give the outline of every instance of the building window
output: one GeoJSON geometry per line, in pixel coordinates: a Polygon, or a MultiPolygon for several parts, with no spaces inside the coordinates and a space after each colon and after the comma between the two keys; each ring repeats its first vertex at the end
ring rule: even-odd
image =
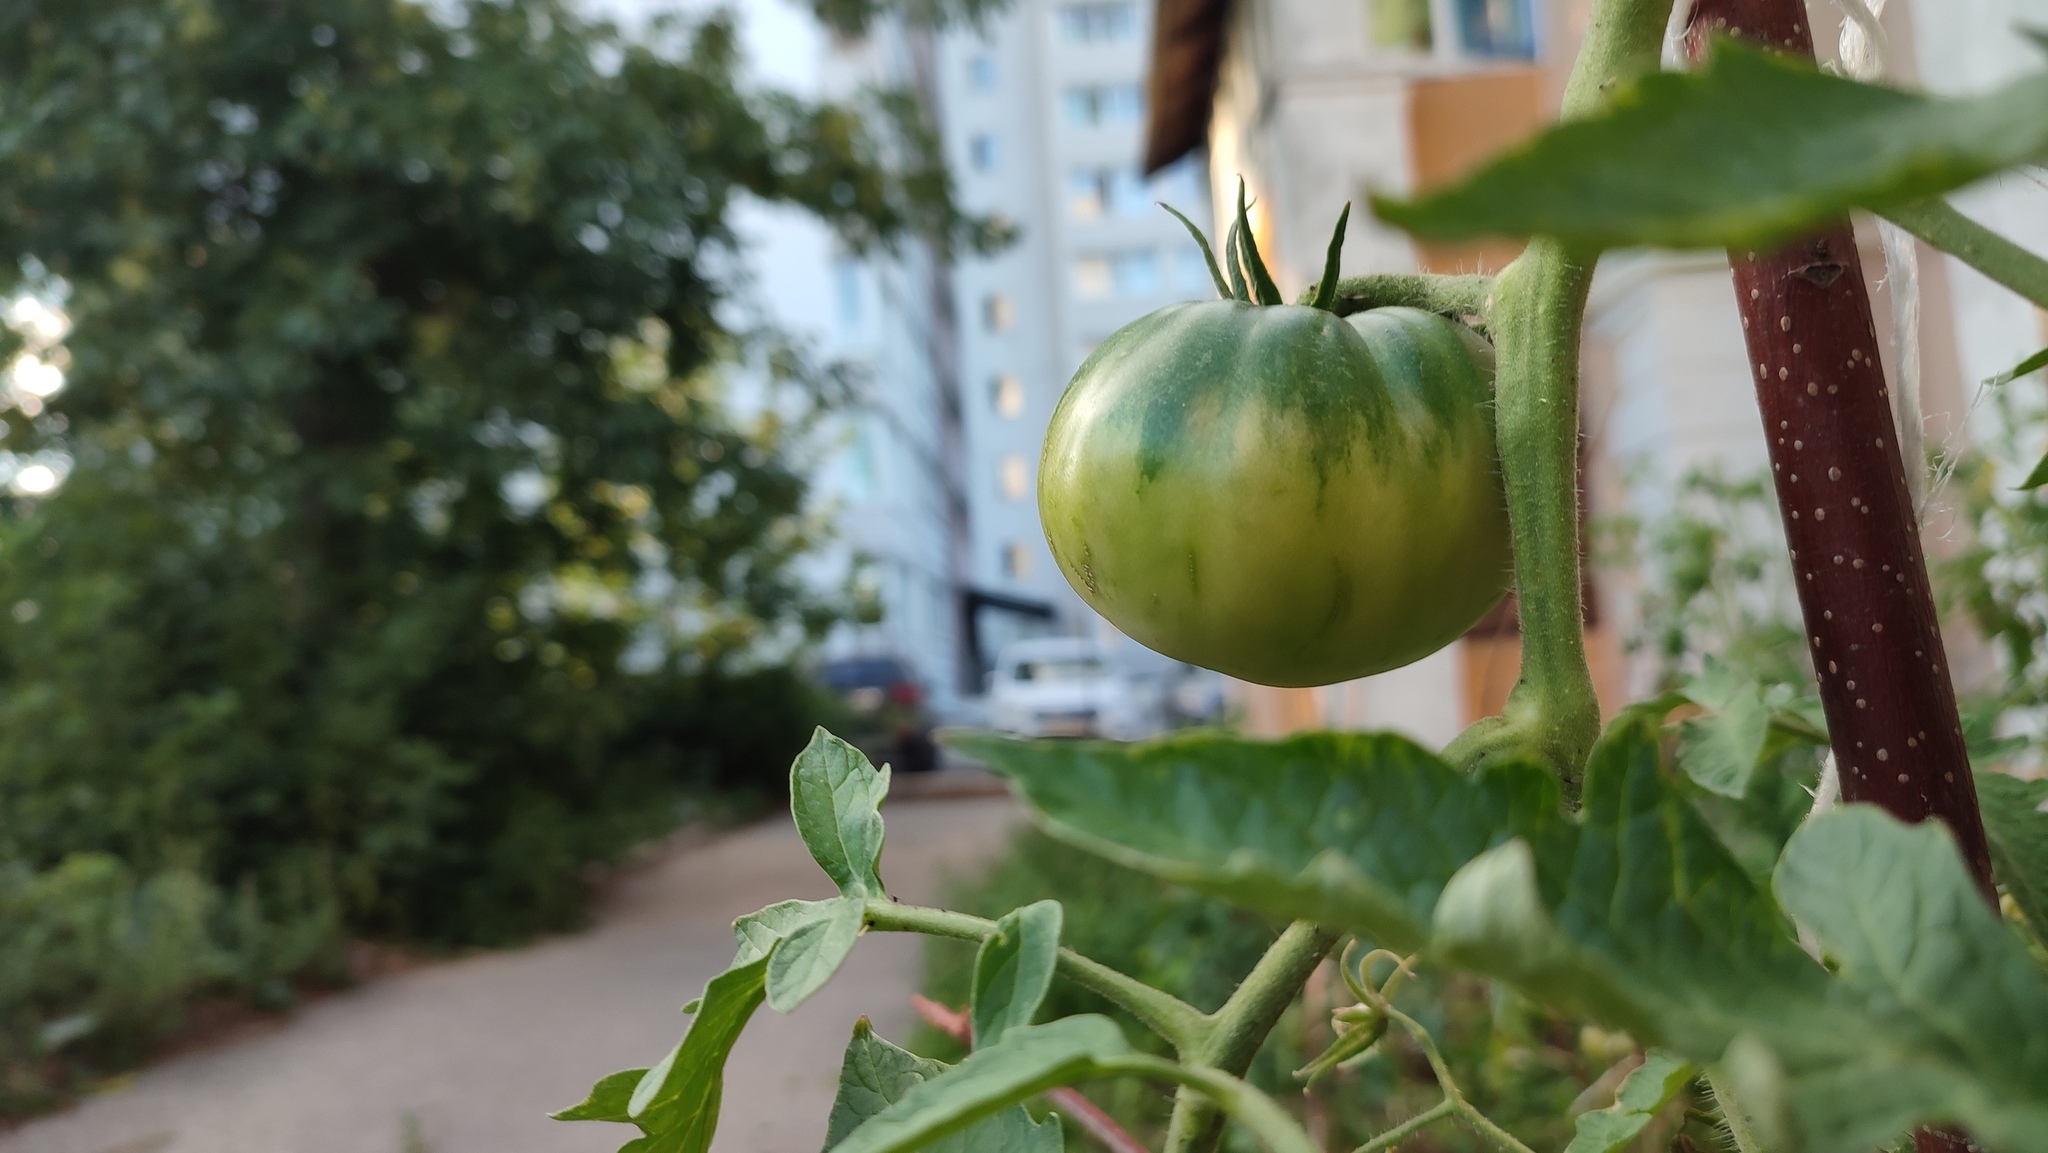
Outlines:
{"type": "Polygon", "coordinates": [[[991,172],[995,170],[999,159],[997,138],[993,134],[981,133],[971,137],[969,149],[971,166],[978,172],[991,172]]]}
{"type": "Polygon", "coordinates": [[[992,385],[992,404],[998,414],[1007,419],[1014,419],[1022,415],[1026,402],[1025,390],[1022,381],[1014,375],[1005,374],[997,377],[992,385]]]}
{"type": "Polygon", "coordinates": [[[1073,264],[1074,290],[1081,299],[1102,299],[1110,296],[1135,297],[1154,295],[1160,291],[1161,281],[1157,253],[1149,248],[1102,255],[1083,256],[1073,264]]]}
{"type": "Polygon", "coordinates": [[[1533,60],[1535,56],[1534,24],[1530,9],[1530,0],[1456,0],[1456,9],[1462,46],[1466,54],[1477,57],[1533,60]]]}
{"type": "Polygon", "coordinates": [[[1175,250],[1172,259],[1172,286],[1178,292],[1199,292],[1213,287],[1213,281],[1206,258],[1199,249],[1188,244],[1175,250]]]}
{"type": "Polygon", "coordinates": [[[1143,101],[1139,86],[1135,83],[1072,86],[1066,89],[1064,95],[1065,114],[1070,126],[1090,127],[1136,123],[1142,117],[1143,101]]]}
{"type": "Polygon", "coordinates": [[[1030,550],[1027,544],[1017,541],[1013,541],[1004,545],[1001,551],[1002,570],[1006,578],[1013,580],[1022,580],[1030,575],[1032,567],[1030,550]]]}
{"type": "Polygon", "coordinates": [[[835,294],[839,321],[842,327],[849,330],[858,328],[861,321],[862,303],[859,263],[853,259],[841,257],[833,262],[835,294]]]}
{"type": "Polygon", "coordinates": [[[1013,327],[1016,319],[1014,302],[1004,293],[990,293],[983,299],[983,322],[988,330],[998,332],[1006,331],[1013,327]]]}
{"type": "Polygon", "coordinates": [[[1073,267],[1074,290],[1079,298],[1086,300],[1098,300],[1108,297],[1112,290],[1111,262],[1107,256],[1085,256],[1076,260],[1073,267]]]}
{"type": "Polygon", "coordinates": [[[1059,20],[1063,38],[1072,42],[1094,43],[1126,40],[1136,32],[1136,8],[1132,3],[1111,2],[1071,4],[1060,9],[1059,20]]]}
{"type": "Polygon", "coordinates": [[[995,57],[991,53],[981,52],[970,57],[967,68],[969,86],[973,91],[981,93],[993,92],[997,85],[997,69],[995,57]]]}
{"type": "Polygon", "coordinates": [[[1399,51],[1428,52],[1433,44],[1430,0],[1370,0],[1370,35],[1374,48],[1399,51]]]}
{"type": "Polygon", "coordinates": [[[1115,254],[1111,261],[1113,278],[1117,294],[1126,297],[1149,296],[1160,291],[1160,271],[1156,251],[1145,249],[1115,254]]]}
{"type": "Polygon", "coordinates": [[[1071,218],[1084,223],[1110,216],[1130,218],[1144,215],[1152,204],[1146,182],[1131,168],[1074,169],[1068,176],[1068,205],[1071,218]]]}
{"type": "Polygon", "coordinates": [[[1018,455],[1010,455],[1003,458],[999,472],[1000,487],[1004,498],[1013,501],[1023,501],[1030,493],[1030,469],[1025,457],[1018,455]]]}

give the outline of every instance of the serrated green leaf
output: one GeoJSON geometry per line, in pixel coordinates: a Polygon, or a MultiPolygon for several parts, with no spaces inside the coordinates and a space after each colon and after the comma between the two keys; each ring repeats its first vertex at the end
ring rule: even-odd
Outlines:
{"type": "Polygon", "coordinates": [[[864,1121],[834,1147],[835,1153],[896,1153],[921,1148],[1023,1102],[1042,1091],[1088,1077],[1104,1061],[1128,1055],[1131,1047],[1113,1021],[1099,1015],[1083,1015],[1008,1030],[1001,1042],[975,1051],[957,1066],[934,1078],[909,1087],[898,1099],[864,1121]]]}
{"type": "Polygon", "coordinates": [[[856,748],[819,727],[792,765],[790,786],[792,815],[801,836],[816,861],[846,897],[881,897],[886,895],[878,870],[885,828],[878,809],[888,789],[889,767],[876,770],[856,748]]]}
{"type": "Polygon", "coordinates": [[[714,977],[707,985],[696,1014],[683,1038],[660,1063],[646,1072],[633,1091],[628,1107],[628,1116],[647,1133],[645,1153],[706,1153],[715,1132],[722,1098],[724,1065],[736,1040],[764,998],[769,956],[763,956],[714,977]]]}
{"type": "Polygon", "coordinates": [[[1771,714],[1763,686],[1712,660],[1704,673],[1686,684],[1683,694],[1707,711],[1706,715],[1681,722],[1677,761],[1693,779],[1710,791],[1726,797],[1741,798],[1747,790],[1752,775],[1763,757],[1771,729],[1771,714]]]}
{"type": "Polygon", "coordinates": [[[1669,1053],[1652,1050],[1635,1070],[1631,1071],[1618,1087],[1614,1105],[1582,1114],[1576,1119],[1575,1134],[1564,1153],[1620,1153],[1675,1098],[1698,1076],[1699,1067],[1669,1053]]]}
{"type": "Polygon", "coordinates": [[[1452,873],[1477,854],[1518,834],[1543,839],[1565,826],[1554,780],[1531,763],[1499,765],[1472,776],[1458,771],[1412,742],[1393,734],[1308,733],[1269,743],[1204,732],[1137,744],[1064,741],[1029,742],[978,734],[950,736],[949,741],[1017,783],[1049,834],[1130,867],[1270,913],[1364,933],[1388,947],[1406,949],[1422,945],[1438,894],[1452,873]]]}
{"type": "Polygon", "coordinates": [[[1589,759],[1578,835],[1541,842],[1512,841],[1472,861],[1447,885],[1435,913],[1435,948],[1448,961],[1507,979],[1543,1000],[1590,1014],[1695,1059],[1714,1059],[1751,1016],[1775,1017],[1821,995],[1822,972],[1799,952],[1771,895],[1744,871],[1668,777],[1660,742],[1665,701],[1624,712],[1601,738],[1589,759]]]}
{"type": "Polygon", "coordinates": [[[769,956],[773,949],[794,932],[814,922],[831,918],[848,898],[837,898],[824,901],[790,900],[776,903],[734,921],[734,930],[738,943],[738,949],[732,968],[769,956]]]}
{"type": "Polygon", "coordinates": [[[1872,805],[1849,805],[1815,817],[1788,843],[1775,883],[1786,908],[1815,933],[1838,968],[1828,1008],[1852,1011],[1870,1037],[1794,1034],[1771,1037],[1788,1072],[1787,1103],[1810,1148],[1832,1153],[1872,1147],[1916,1124],[1935,1122],[1962,1125],[1986,1148],[2024,1153],[2048,1149],[2048,976],[1986,903],[1971,879],[1946,827],[1935,821],[1907,827],[1872,805]]]}
{"type": "Polygon", "coordinates": [[[822,903],[821,914],[793,927],[771,954],[766,980],[766,999],[771,1008],[783,1013],[790,1012],[828,981],[855,946],[862,930],[865,905],[864,898],[845,897],[822,903]]]}
{"type": "Polygon", "coordinates": [[[633,1092],[646,1073],[646,1069],[630,1069],[608,1075],[595,1084],[586,1100],[580,1104],[551,1113],[551,1119],[565,1121],[587,1120],[630,1123],[629,1106],[633,1092]]]}
{"type": "Polygon", "coordinates": [[[1985,772],[1975,776],[1981,811],[1997,879],[2016,904],[2036,937],[2048,944],[2048,813],[2041,810],[2048,801],[2048,778],[2027,781],[2001,773],[1985,772]]]}
{"type": "Polygon", "coordinates": [[[1010,1028],[1029,1025],[1050,986],[1057,960],[1063,915],[1062,907],[1056,900],[1045,900],[1008,912],[982,942],[976,957],[971,998],[971,1019],[975,1046],[995,1045],[1010,1028]]]}
{"type": "Polygon", "coordinates": [[[1830,76],[1804,63],[1719,41],[1706,68],[1692,73],[1654,73],[1618,88],[1601,114],[1559,125],[1499,158],[1457,185],[1410,202],[1374,198],[1379,216],[1421,238],[1442,241],[1545,234],[1588,247],[1760,248],[1801,235],[1855,207],[1880,208],[1956,189],[1995,172],[2048,156],[2048,74],[2031,74],[1985,96],[1953,99],[1916,95],[1830,76]]]}
{"type": "MultiPolygon", "coordinates": [[[[831,1112],[823,1150],[831,1151],[860,1125],[900,1100],[911,1088],[940,1077],[951,1066],[910,1053],[875,1035],[866,1017],[858,1021],[842,1062],[838,1093],[831,1112]]],[[[982,1121],[925,1147],[934,1153],[1059,1153],[1063,1148],[1062,1128],[1055,1119],[1035,1123],[1021,1105],[1013,1105],[982,1121]]]]}

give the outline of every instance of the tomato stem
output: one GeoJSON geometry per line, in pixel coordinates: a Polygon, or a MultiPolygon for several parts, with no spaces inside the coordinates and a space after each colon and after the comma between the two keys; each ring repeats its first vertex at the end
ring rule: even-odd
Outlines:
{"type": "Polygon", "coordinates": [[[2048,309],[2048,261],[1962,214],[1942,198],[1932,198],[1884,211],[1878,214],[1934,247],[1957,257],[1989,278],[2044,309],[2048,309]]]}
{"type": "MultiPolygon", "coordinates": [[[[1496,347],[1496,427],[1514,544],[1516,584],[1522,631],[1522,670],[1502,715],[1474,724],[1445,751],[1457,764],[1474,765],[1502,757],[1536,755],[1555,771],[1568,801],[1575,802],[1583,764],[1599,731],[1599,711],[1584,647],[1580,562],[1578,463],[1578,363],[1581,333],[1595,254],[1575,252],[1553,239],[1539,237],[1499,277],[1484,315],[1496,347]]],[[[1617,81],[1658,69],[1671,0],[1597,0],[1565,93],[1561,118],[1573,120],[1598,110],[1617,81]]]]}
{"type": "Polygon", "coordinates": [[[1481,275],[1442,275],[1406,273],[1346,277],[1338,279],[1326,304],[1322,304],[1323,282],[1316,282],[1298,298],[1300,303],[1324,308],[1342,317],[1382,307],[1411,307],[1464,321],[1484,316],[1495,279],[1481,275]]]}
{"type": "MultiPolygon", "coordinates": [[[[1208,1018],[1209,1028],[1201,1044],[1181,1057],[1189,1065],[1242,1077],[1285,1009],[1292,1004],[1310,976],[1342,935],[1298,921],[1284,931],[1220,1009],[1208,1018]]],[[[1222,1134],[1222,1114],[1208,1097],[1185,1085],[1177,1096],[1164,1149],[1169,1153],[1214,1149],[1222,1134]]]]}

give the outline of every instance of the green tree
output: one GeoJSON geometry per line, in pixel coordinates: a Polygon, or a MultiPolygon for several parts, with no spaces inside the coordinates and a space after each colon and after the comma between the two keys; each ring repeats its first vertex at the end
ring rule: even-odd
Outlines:
{"type": "Polygon", "coordinates": [[[787,658],[834,610],[802,587],[791,566],[813,539],[795,450],[831,379],[784,343],[728,322],[738,252],[728,213],[746,195],[814,210],[858,250],[916,236],[942,247],[991,243],[993,229],[958,213],[914,100],[877,92],[862,107],[810,104],[743,85],[734,29],[724,17],[662,23],[638,43],[551,0],[453,3],[91,0],[7,5],[0,22],[0,290],[60,299],[73,331],[43,355],[69,376],[48,407],[18,391],[5,418],[8,447],[72,470],[47,500],[15,491],[0,545],[0,855],[44,870],[77,852],[110,852],[143,873],[194,869],[276,922],[322,921],[453,941],[499,941],[576,917],[585,866],[671,824],[691,787],[762,782],[799,744],[816,705],[787,658]],[[767,415],[740,421],[720,399],[728,366],[744,360],[772,385],[767,415]]]}

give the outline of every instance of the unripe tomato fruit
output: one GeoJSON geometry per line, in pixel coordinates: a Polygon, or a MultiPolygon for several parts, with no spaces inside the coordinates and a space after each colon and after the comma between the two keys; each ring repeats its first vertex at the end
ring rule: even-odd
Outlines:
{"type": "Polygon", "coordinates": [[[1284,687],[1327,684],[1392,669],[1424,657],[1457,639],[1502,598],[1513,561],[1492,425],[1490,345],[1456,321],[1410,308],[1382,308],[1343,319],[1321,308],[1223,300],[1168,306],[1117,331],[1090,356],[1070,383],[1050,422],[1039,474],[1039,510],[1052,554],[1081,598],[1124,633],[1163,654],[1253,682],[1284,687]]]}

